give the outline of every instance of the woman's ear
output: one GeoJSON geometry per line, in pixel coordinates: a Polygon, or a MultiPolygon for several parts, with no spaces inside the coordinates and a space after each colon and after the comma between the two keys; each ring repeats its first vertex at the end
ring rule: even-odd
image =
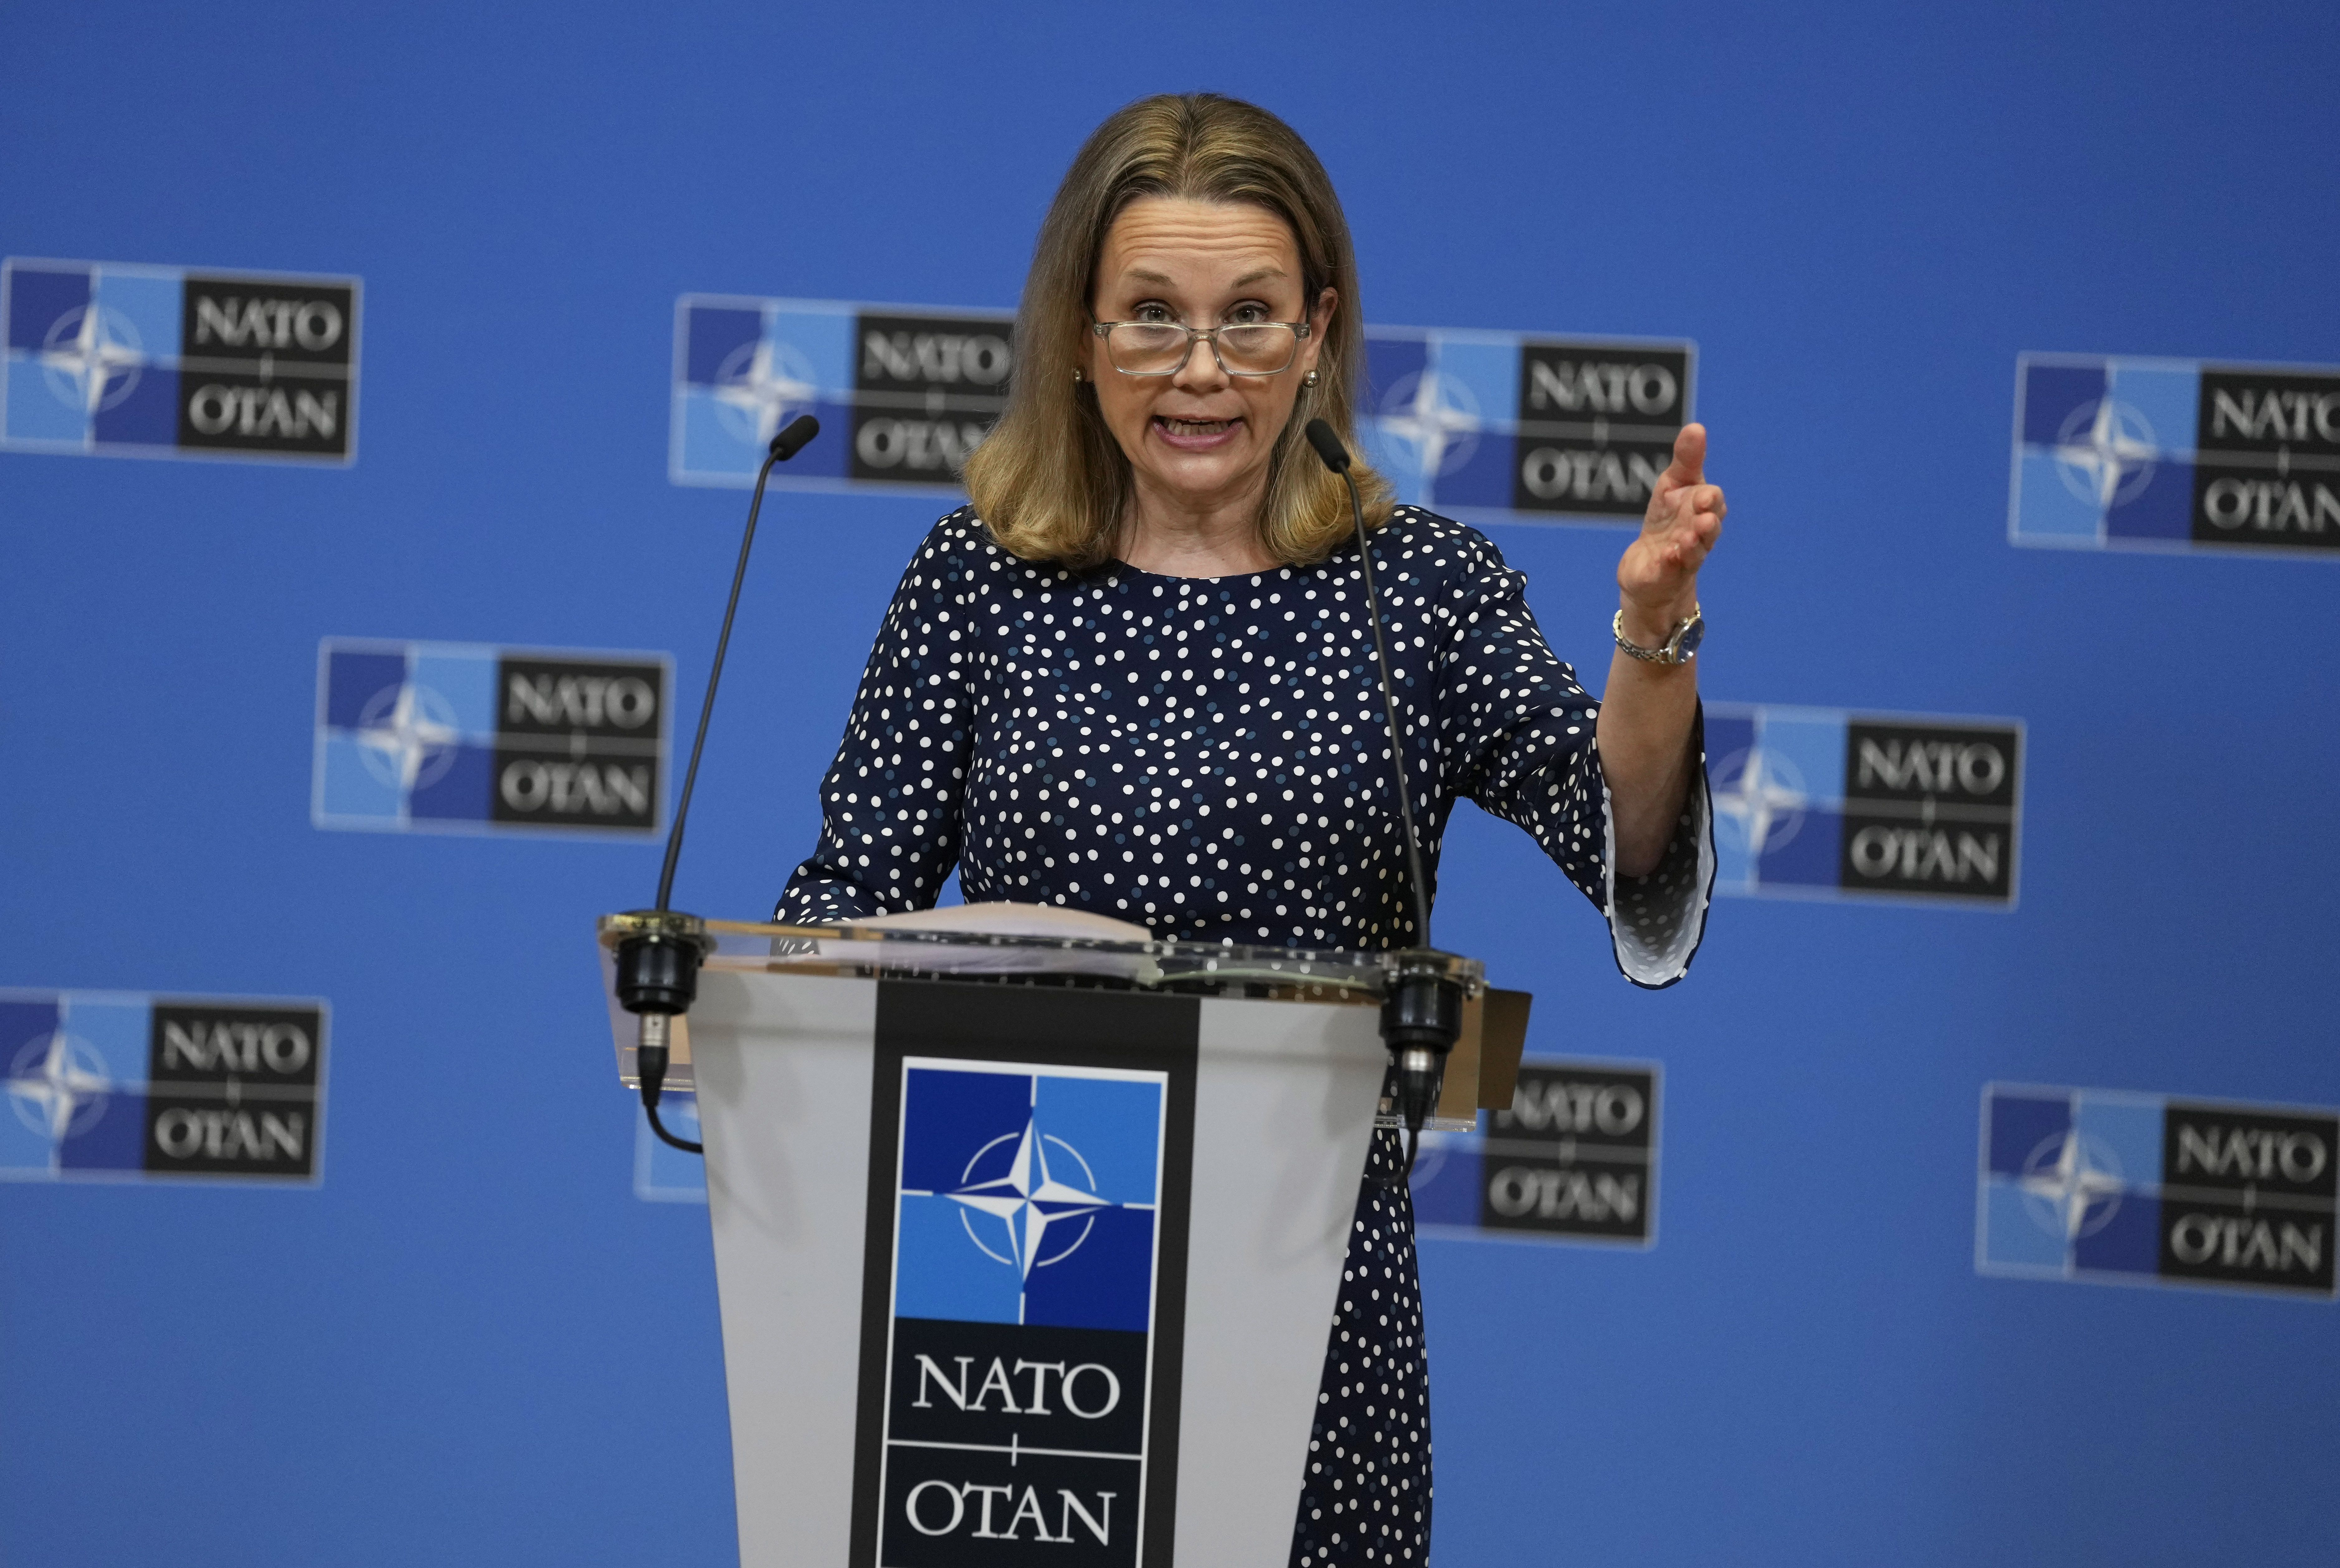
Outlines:
{"type": "Polygon", "coordinates": [[[1337,311],[1338,293],[1329,286],[1322,290],[1309,313],[1310,334],[1305,364],[1310,371],[1316,368],[1333,320],[1337,311]]]}

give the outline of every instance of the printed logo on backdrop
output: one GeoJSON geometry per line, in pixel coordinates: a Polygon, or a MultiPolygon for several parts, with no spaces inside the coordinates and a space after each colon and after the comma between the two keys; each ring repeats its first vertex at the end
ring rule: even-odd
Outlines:
{"type": "Polygon", "coordinates": [[[2019,358],[2009,529],[2014,543],[2085,548],[2182,550],[2203,546],[2320,551],[2340,550],[2340,368],[2222,364],[2163,359],[2026,354],[2019,358]]]}
{"type": "Polygon", "coordinates": [[[797,489],[957,488],[960,466],[1004,409],[1012,363],[1012,313],[685,294],[676,311],[669,471],[676,483],[750,486],[773,433],[801,413],[819,419],[824,437],[772,472],[772,484],[797,489]]]}
{"type": "Polygon", "coordinates": [[[1704,719],[1715,821],[1717,893],[1821,898],[1870,893],[2010,909],[2017,898],[2023,726],[2018,720],[1852,713],[1830,710],[1709,703],[1704,719]]]}
{"type": "Polygon", "coordinates": [[[879,993],[851,1561],[867,1568],[1031,1561],[1083,1564],[1165,1564],[1171,1561],[1198,1013],[1177,998],[1117,998],[1066,1027],[1107,1031],[1115,1045],[1032,1040],[1016,1012],[961,987],[879,993]],[[977,1033],[1016,1045],[963,1044],[977,1033]]]}
{"type": "Polygon", "coordinates": [[[2098,1090],[1993,1084],[1983,1091],[1976,1267],[1984,1274],[2117,1284],[2206,1285],[2334,1298],[2335,1183],[2340,1177],[2340,1114],[2315,1107],[2252,1106],[2098,1090]]]}
{"type": "Polygon", "coordinates": [[[5,341],[5,376],[0,379],[0,446],[21,451],[122,455],[301,459],[346,464],[353,456],[360,283],[355,278],[195,272],[176,268],[11,258],[0,263],[0,341],[5,341]]]}
{"type": "Polygon", "coordinates": [[[659,832],[668,759],[669,660],[662,654],[540,651],[464,644],[325,640],[320,647],[312,819],[319,828],[395,830],[610,832],[643,836],[659,832]]]}
{"type": "Polygon", "coordinates": [[[1647,1248],[1655,1241],[1659,1069],[1656,1064],[1531,1059],[1522,1063],[1512,1108],[1482,1114],[1479,1132],[1423,1134],[1423,1150],[1411,1185],[1420,1234],[1457,1239],[1620,1243],[1647,1248]]]}
{"type": "Polygon", "coordinates": [[[0,1179],[25,1181],[124,1180],[188,1177],[314,1185],[318,1178],[328,1009],[314,1000],[165,997],[117,993],[0,991],[0,1066],[5,1067],[8,1114],[0,1116],[0,1179]]]}
{"type": "Polygon", "coordinates": [[[1472,521],[1632,521],[1643,515],[1654,483],[1671,462],[1672,442],[1691,415],[1696,345],[1686,342],[1531,338],[1523,334],[1367,327],[1367,375],[1358,432],[1374,465],[1395,485],[1400,500],[1472,521]]]}

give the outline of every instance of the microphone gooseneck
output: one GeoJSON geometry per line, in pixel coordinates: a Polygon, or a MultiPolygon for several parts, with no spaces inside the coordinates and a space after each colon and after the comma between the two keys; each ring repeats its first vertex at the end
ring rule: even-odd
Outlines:
{"type": "Polygon", "coordinates": [[[1392,1186],[1403,1185],[1414,1166],[1421,1128],[1439,1099],[1446,1058],[1461,1032],[1462,989],[1433,959],[1430,947],[1430,899],[1409,789],[1403,731],[1375,583],[1373,558],[1349,452],[1328,423],[1318,418],[1304,426],[1304,435],[1328,470],[1342,476],[1351,499],[1371,630],[1376,654],[1415,921],[1415,943],[1399,958],[1396,974],[1384,998],[1380,1027],[1391,1057],[1395,1097],[1407,1133],[1404,1168],[1392,1186]]]}
{"type": "Polygon", "coordinates": [[[818,422],[810,415],[799,415],[773,438],[757,479],[682,788],[667,843],[653,908],[630,913],[631,932],[619,943],[616,953],[616,991],[621,1006],[639,1017],[636,1066],[642,1104],[651,1129],[664,1143],[686,1152],[703,1155],[703,1145],[679,1137],[664,1126],[658,1113],[670,1052],[671,1018],[687,1013],[695,997],[698,971],[711,946],[699,917],[669,910],[670,896],[691,799],[768,476],[774,464],[788,460],[818,433],[818,422]]]}

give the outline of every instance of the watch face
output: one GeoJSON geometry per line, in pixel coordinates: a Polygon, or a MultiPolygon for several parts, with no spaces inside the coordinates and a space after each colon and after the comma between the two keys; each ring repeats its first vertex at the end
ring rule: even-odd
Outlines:
{"type": "Polygon", "coordinates": [[[1693,617],[1673,640],[1675,659],[1677,662],[1687,661],[1695,655],[1702,642],[1705,633],[1705,624],[1700,615],[1693,617]]]}

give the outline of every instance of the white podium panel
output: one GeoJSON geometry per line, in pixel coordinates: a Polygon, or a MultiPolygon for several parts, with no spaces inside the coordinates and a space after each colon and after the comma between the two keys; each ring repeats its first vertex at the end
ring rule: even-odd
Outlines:
{"type": "Polygon", "coordinates": [[[1326,1339],[1385,1060],[1373,1008],[1350,1003],[1247,1000],[983,983],[709,971],[691,1018],[719,1275],[743,1563],[905,1568],[949,1563],[1282,1564],[1287,1555],[1326,1339]]]}

